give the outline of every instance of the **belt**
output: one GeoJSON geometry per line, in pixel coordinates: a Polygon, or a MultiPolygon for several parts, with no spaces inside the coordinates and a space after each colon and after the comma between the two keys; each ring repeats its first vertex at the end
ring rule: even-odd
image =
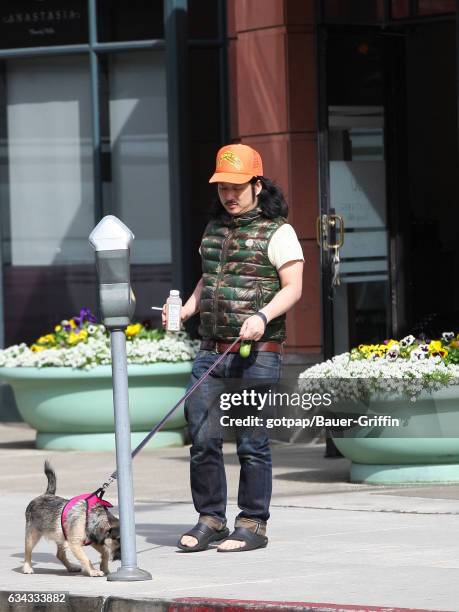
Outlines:
{"type": "MultiPolygon", "coordinates": [[[[251,342],[251,350],[256,351],[260,351],[282,353],[283,351],[283,345],[277,342],[268,341],[264,342],[251,342]]],[[[223,353],[231,344],[231,342],[216,341],[208,339],[209,340],[201,340],[200,350],[211,350],[217,353],[223,353]]],[[[239,352],[240,343],[237,343],[229,352],[234,353],[239,352]]]]}

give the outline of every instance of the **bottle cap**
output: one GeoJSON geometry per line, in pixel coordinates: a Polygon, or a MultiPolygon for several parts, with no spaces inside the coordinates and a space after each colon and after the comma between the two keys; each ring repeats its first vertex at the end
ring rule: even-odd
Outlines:
{"type": "Polygon", "coordinates": [[[179,290],[170,290],[170,296],[179,296],[180,294],[179,290]]]}

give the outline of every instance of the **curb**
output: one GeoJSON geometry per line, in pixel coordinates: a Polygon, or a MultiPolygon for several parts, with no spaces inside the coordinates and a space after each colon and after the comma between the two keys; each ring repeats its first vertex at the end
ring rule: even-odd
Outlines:
{"type": "Polygon", "coordinates": [[[191,597],[187,598],[167,599],[115,597],[68,595],[63,602],[54,603],[27,601],[8,601],[11,596],[21,594],[31,596],[41,593],[37,591],[26,591],[14,592],[1,590],[0,595],[0,612],[7,612],[65,612],[127,612],[213,612],[221,609],[227,612],[242,612],[246,611],[269,612],[451,612],[453,611],[412,608],[387,607],[353,604],[337,604],[327,603],[242,600],[191,597]]]}

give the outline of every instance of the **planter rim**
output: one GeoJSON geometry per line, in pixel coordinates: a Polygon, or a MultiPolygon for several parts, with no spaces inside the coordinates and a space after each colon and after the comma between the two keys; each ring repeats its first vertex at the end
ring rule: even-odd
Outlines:
{"type": "MultiPolygon", "coordinates": [[[[370,395],[369,400],[370,404],[374,402],[385,402],[390,403],[403,401],[415,407],[416,403],[427,400],[452,399],[457,398],[459,399],[459,380],[455,380],[455,381],[436,390],[422,390],[413,402],[407,395],[395,392],[375,392],[370,395]]],[[[352,402],[361,400],[338,399],[337,401],[352,402]]]]}
{"type": "MultiPolygon", "coordinates": [[[[112,365],[98,365],[88,370],[80,369],[76,369],[66,366],[59,367],[55,366],[37,368],[39,367],[0,367],[0,379],[8,380],[21,379],[40,379],[73,378],[104,378],[112,376],[112,365]]],[[[185,374],[191,372],[192,361],[172,362],[159,362],[151,364],[128,364],[128,377],[139,377],[157,374],[164,375],[181,373],[185,374]]]]}

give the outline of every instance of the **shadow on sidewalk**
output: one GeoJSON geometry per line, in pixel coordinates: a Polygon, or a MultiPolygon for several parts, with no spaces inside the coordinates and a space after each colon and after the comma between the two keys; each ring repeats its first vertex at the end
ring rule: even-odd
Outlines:
{"type": "MultiPolygon", "coordinates": [[[[22,421],[18,421],[6,422],[0,421],[0,449],[35,449],[35,440],[36,434],[35,430],[26,423],[22,421]]],[[[0,412],[3,408],[0,402],[0,412]]],[[[2,418],[4,416],[2,412],[2,418]]]]}
{"type": "Polygon", "coordinates": [[[176,547],[178,541],[181,535],[190,529],[193,525],[192,521],[194,517],[190,517],[190,524],[168,524],[138,523],[136,526],[136,533],[144,537],[147,544],[153,544],[159,546],[176,547]]]}
{"type": "Polygon", "coordinates": [[[332,465],[336,468],[333,470],[325,468],[311,469],[307,469],[299,471],[290,472],[286,474],[273,475],[273,480],[279,480],[303,482],[336,483],[348,482],[349,478],[349,460],[344,460],[339,464],[336,462],[332,465]]]}
{"type": "MultiPolygon", "coordinates": [[[[33,564],[34,574],[41,575],[59,575],[64,576],[81,575],[78,573],[69,573],[65,568],[61,567],[60,563],[56,558],[55,554],[49,553],[33,552],[33,564]],[[51,563],[56,564],[56,568],[50,568],[40,567],[40,565],[45,563],[51,563]]],[[[21,560],[21,564],[17,567],[11,568],[11,571],[16,573],[23,574],[22,567],[24,556],[24,552],[19,552],[10,555],[11,558],[16,558],[21,560]]]]}
{"type": "Polygon", "coordinates": [[[0,443],[0,449],[36,449],[35,442],[34,440],[15,440],[17,441],[6,442],[0,443]]]}

